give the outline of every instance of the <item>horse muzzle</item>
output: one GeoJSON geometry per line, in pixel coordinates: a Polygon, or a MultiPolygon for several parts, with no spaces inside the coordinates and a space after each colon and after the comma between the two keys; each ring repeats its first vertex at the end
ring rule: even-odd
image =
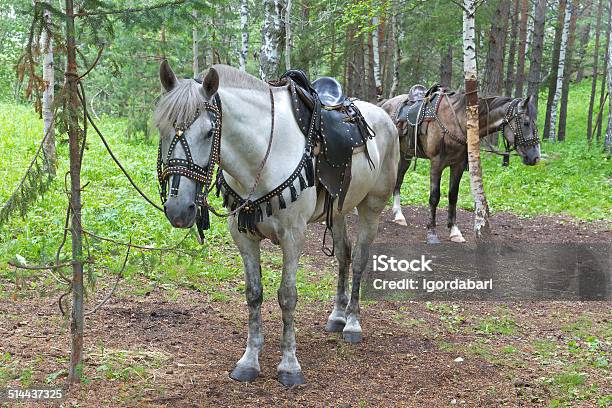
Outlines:
{"type": "Polygon", "coordinates": [[[171,225],[176,228],[189,228],[194,225],[196,218],[196,206],[194,202],[188,203],[181,203],[177,197],[170,197],[164,204],[164,212],[171,225]]]}

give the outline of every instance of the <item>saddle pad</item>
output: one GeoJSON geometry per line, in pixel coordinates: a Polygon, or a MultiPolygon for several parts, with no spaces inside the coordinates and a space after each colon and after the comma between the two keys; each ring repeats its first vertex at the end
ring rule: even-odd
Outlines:
{"type": "Polygon", "coordinates": [[[441,100],[441,94],[437,93],[432,96],[414,104],[400,111],[399,115],[399,119],[404,119],[412,126],[418,126],[426,119],[435,119],[441,100]]]}

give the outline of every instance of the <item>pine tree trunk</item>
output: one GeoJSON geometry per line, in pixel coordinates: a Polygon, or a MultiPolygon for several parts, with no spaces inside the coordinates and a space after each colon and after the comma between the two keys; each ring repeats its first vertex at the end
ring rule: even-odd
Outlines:
{"type": "Polygon", "coordinates": [[[367,70],[367,74],[366,78],[367,100],[370,102],[375,102],[377,98],[376,82],[375,78],[374,61],[374,54],[373,39],[371,35],[367,35],[367,43],[365,53],[367,61],[365,65],[367,70]]]}
{"type": "Polygon", "coordinates": [[[240,16],[241,38],[241,48],[239,58],[239,69],[242,71],[246,71],[246,62],[248,54],[249,42],[248,17],[248,0],[241,0],[240,5],[240,16]]]}
{"type": "Polygon", "coordinates": [[[559,121],[557,135],[557,141],[565,141],[566,136],[567,110],[571,77],[575,69],[573,60],[576,29],[576,23],[579,11],[579,0],[572,0],[572,15],[570,20],[568,40],[566,48],[566,56],[565,73],[562,85],[559,114],[559,121]]]}
{"type": "Polygon", "coordinates": [[[285,30],[286,34],[285,39],[285,69],[290,71],[291,67],[291,43],[292,39],[291,26],[291,16],[292,0],[286,0],[285,17],[284,24],[285,22],[285,30]]]}
{"type": "Polygon", "coordinates": [[[453,51],[452,46],[449,45],[446,49],[443,49],[441,53],[440,72],[440,84],[447,87],[452,88],[452,77],[453,51]]]}
{"type": "Polygon", "coordinates": [[[514,4],[513,11],[511,17],[511,22],[510,45],[506,75],[505,86],[505,96],[512,96],[512,91],[514,87],[514,73],[516,53],[517,42],[519,11],[519,0],[513,0],[514,4]]]}
{"type": "Polygon", "coordinates": [[[393,2],[394,7],[392,21],[392,34],[394,38],[394,46],[392,82],[390,87],[389,98],[393,98],[398,92],[400,76],[401,56],[401,47],[404,37],[403,25],[401,15],[397,14],[399,9],[397,0],[393,2]]]}
{"type": "Polygon", "coordinates": [[[501,1],[495,12],[494,18],[492,20],[488,43],[489,47],[486,60],[484,76],[484,91],[485,95],[502,95],[503,88],[504,53],[505,49],[510,8],[510,2],[506,1],[501,1]]]}
{"type": "Polygon", "coordinates": [[[199,42],[197,26],[198,20],[198,15],[196,10],[193,10],[192,14],[194,19],[194,24],[192,28],[192,47],[193,61],[192,65],[193,69],[193,77],[198,78],[200,72],[199,63],[199,42]]]}
{"type": "Polygon", "coordinates": [[[553,142],[556,140],[556,128],[558,104],[560,100],[564,77],[566,60],[568,36],[569,36],[569,29],[571,18],[573,12],[571,3],[568,3],[564,19],[563,28],[560,46],[559,62],[555,90],[551,107],[550,127],[550,131],[548,135],[549,140],[553,142]]]}
{"type": "Polygon", "coordinates": [[[67,65],[65,74],[66,100],[70,161],[70,172],[71,186],[70,197],[71,219],[70,223],[72,247],[72,302],[70,323],[71,345],[68,379],[68,383],[77,383],[81,381],[83,346],[84,320],[83,302],[84,298],[82,251],[81,187],[80,176],[81,170],[79,116],[78,79],[76,53],[76,33],[73,0],[65,0],[66,23],[66,49],[67,65]]]}
{"type": "Polygon", "coordinates": [[[278,76],[278,70],[280,63],[280,55],[281,43],[284,36],[284,28],[282,16],[284,5],[282,0],[263,0],[264,10],[264,25],[262,29],[262,42],[260,52],[260,66],[259,73],[262,80],[266,81],[274,79],[278,76]]]}
{"type": "MultiPolygon", "coordinates": [[[[603,114],[603,110],[605,106],[606,96],[606,91],[607,75],[609,64],[609,59],[610,37],[612,34],[612,8],[609,8],[609,11],[606,32],[606,42],[605,51],[604,65],[602,73],[603,78],[600,93],[599,114],[600,118],[603,114]]],[[[601,119],[596,127],[597,136],[595,140],[599,143],[601,141],[602,131],[602,121],[601,119]]]]}
{"type": "MultiPolygon", "coordinates": [[[[608,87],[608,95],[612,95],[612,30],[609,26],[608,31],[608,40],[607,63],[607,69],[606,71],[608,87]]],[[[612,109],[609,109],[608,116],[608,121],[605,140],[604,145],[604,150],[608,155],[612,155],[612,109]]],[[[612,0],[610,0],[610,13],[612,16],[612,0]]],[[[601,108],[603,111],[603,106],[601,108]]],[[[612,106],[612,102],[610,105],[612,106]]]]}
{"type": "Polygon", "coordinates": [[[584,79],[585,75],[585,71],[584,60],[586,56],[587,48],[590,41],[591,29],[591,20],[587,24],[582,27],[582,31],[580,37],[580,44],[578,48],[578,57],[576,65],[576,83],[580,83],[584,79]]]}
{"type": "Polygon", "coordinates": [[[479,119],[477,67],[475,37],[475,0],[464,0],[463,31],[464,64],[467,114],[467,137],[470,184],[475,205],[474,218],[474,229],[477,239],[483,239],[489,232],[489,223],[488,219],[489,213],[487,202],[484,191],[480,158],[479,119]]]}
{"type": "Polygon", "coordinates": [[[590,145],[592,141],[593,131],[593,112],[595,99],[597,88],[597,81],[599,60],[600,44],[601,19],[603,11],[603,6],[604,0],[599,0],[597,10],[595,34],[595,45],[593,63],[591,83],[591,91],[589,105],[587,124],[587,140],[590,145]]]}
{"type": "MultiPolygon", "coordinates": [[[[55,142],[55,134],[53,112],[55,75],[54,74],[54,57],[53,42],[51,36],[49,36],[51,22],[51,13],[45,9],[43,17],[45,21],[45,26],[50,28],[42,32],[41,39],[44,54],[43,67],[43,80],[45,84],[45,88],[43,92],[42,105],[43,129],[43,135],[45,138],[43,146],[43,150],[45,161],[45,171],[51,175],[55,175],[57,164],[57,158],[55,142]]],[[[51,0],[45,0],[47,4],[51,0]]]]}
{"type": "Polygon", "coordinates": [[[372,17],[372,25],[374,28],[372,32],[371,38],[372,46],[372,63],[374,84],[375,86],[376,100],[379,101],[382,99],[382,88],[381,73],[380,62],[379,39],[379,28],[378,30],[379,21],[378,17],[372,17]]]}
{"type": "Polygon", "coordinates": [[[550,132],[551,110],[554,97],[556,90],[558,69],[559,65],[560,48],[564,25],[567,4],[567,0],[560,0],[559,3],[556,29],[550,70],[548,89],[548,95],[543,134],[545,138],[549,136],[550,132]]]}
{"type": "Polygon", "coordinates": [[[539,89],[541,81],[542,64],[545,22],[546,4],[546,0],[536,0],[534,19],[534,30],[532,40],[530,59],[530,68],[528,78],[528,95],[534,97],[534,104],[537,110],[539,94],[539,89]]]}
{"type": "Polygon", "coordinates": [[[527,25],[528,15],[528,0],[521,0],[521,15],[519,31],[518,50],[517,68],[516,77],[516,89],[515,94],[517,98],[522,98],[525,79],[525,63],[526,55],[527,33],[528,23],[527,25]]]}

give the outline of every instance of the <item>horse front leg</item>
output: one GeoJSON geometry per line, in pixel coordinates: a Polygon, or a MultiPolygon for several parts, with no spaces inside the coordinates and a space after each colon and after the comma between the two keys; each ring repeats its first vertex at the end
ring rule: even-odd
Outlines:
{"type": "Polygon", "coordinates": [[[461,179],[465,168],[465,163],[463,162],[451,166],[449,186],[448,226],[450,230],[449,238],[453,242],[461,243],[466,242],[460,230],[456,224],[456,207],[461,179]]]}
{"type": "Polygon", "coordinates": [[[349,270],[351,261],[351,243],[348,237],[346,228],[345,217],[338,216],[334,221],[332,232],[333,232],[334,250],[338,263],[338,273],[337,292],[334,301],[334,306],[333,310],[329,316],[324,330],[330,332],[340,332],[344,329],[346,322],[346,309],[348,302],[348,294],[347,296],[349,270]]]}
{"type": "Polygon", "coordinates": [[[296,276],[299,258],[304,244],[304,236],[306,225],[302,227],[296,227],[285,233],[280,238],[280,243],[283,253],[283,268],[281,282],[278,291],[278,301],[282,312],[283,330],[281,341],[282,358],[280,363],[277,368],[277,373],[278,379],[284,386],[288,387],[306,383],[300,367],[296,354],[296,348],[294,319],[295,309],[297,301],[296,276]]]}
{"type": "Polygon", "coordinates": [[[238,232],[233,218],[230,218],[229,225],[232,236],[238,248],[244,264],[245,284],[245,293],[249,311],[248,334],[246,349],[243,355],[237,363],[230,375],[232,379],[243,382],[250,382],[255,380],[259,376],[260,370],[258,359],[264,340],[262,332],[261,307],[263,296],[263,290],[261,280],[260,251],[260,240],[252,240],[246,235],[238,232]]]}
{"type": "Polygon", "coordinates": [[[359,300],[360,292],[360,285],[362,274],[369,259],[369,252],[371,244],[375,238],[377,233],[381,213],[385,205],[385,200],[375,197],[368,197],[358,206],[359,216],[359,224],[358,237],[355,249],[355,253],[352,265],[353,276],[350,300],[346,310],[346,324],[343,330],[343,337],[346,342],[355,343],[362,341],[362,329],[359,322],[360,312],[359,300]]]}
{"type": "Polygon", "coordinates": [[[400,193],[403,180],[412,160],[411,156],[406,156],[402,153],[400,157],[396,182],[393,194],[393,207],[392,209],[394,217],[394,222],[400,225],[407,226],[406,220],[402,212],[401,205],[401,198],[400,193]]]}
{"type": "Polygon", "coordinates": [[[427,226],[427,244],[436,244],[440,243],[436,231],[436,213],[440,198],[440,189],[441,175],[443,170],[443,166],[440,158],[435,158],[431,160],[430,173],[430,194],[429,198],[430,216],[430,220],[427,226]]]}

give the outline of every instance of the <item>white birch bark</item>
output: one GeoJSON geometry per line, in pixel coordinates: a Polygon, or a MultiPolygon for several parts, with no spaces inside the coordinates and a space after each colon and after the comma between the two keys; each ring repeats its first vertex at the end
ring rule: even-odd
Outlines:
{"type": "Polygon", "coordinates": [[[292,0],[286,0],[285,17],[284,24],[285,22],[285,30],[286,34],[285,39],[285,66],[286,70],[291,70],[291,43],[292,39],[291,24],[291,16],[292,0]]]}
{"type": "Polygon", "coordinates": [[[241,48],[239,56],[239,69],[242,71],[246,71],[246,61],[248,53],[249,43],[248,18],[248,0],[241,0],[240,7],[240,15],[241,37],[241,48]]]}
{"type": "Polygon", "coordinates": [[[192,45],[193,61],[192,65],[193,69],[193,77],[198,79],[199,73],[199,42],[197,26],[198,20],[198,15],[196,10],[193,10],[192,14],[194,19],[194,24],[192,28],[192,45]]]}
{"type": "MultiPolygon", "coordinates": [[[[54,55],[52,38],[48,35],[49,31],[44,29],[41,36],[42,48],[44,53],[43,68],[43,80],[45,84],[45,88],[43,92],[42,106],[43,126],[43,133],[46,137],[43,147],[43,151],[45,156],[45,170],[51,174],[55,174],[57,159],[55,144],[55,132],[53,120],[54,84],[55,80],[54,75],[54,55]]],[[[51,22],[51,13],[46,9],[43,16],[46,26],[50,28],[51,22]]],[[[50,0],[45,0],[48,4],[50,0]]]]}
{"type": "Polygon", "coordinates": [[[475,206],[474,217],[474,229],[477,240],[482,238],[489,232],[489,224],[488,217],[489,213],[488,206],[484,191],[480,158],[479,117],[477,86],[477,68],[475,34],[475,6],[476,0],[464,0],[463,29],[464,66],[467,108],[467,141],[470,184],[475,206]]]}
{"type": "Polygon", "coordinates": [[[278,69],[280,62],[280,45],[284,32],[284,27],[282,19],[282,14],[284,7],[283,0],[264,0],[264,24],[262,30],[262,42],[260,52],[260,67],[259,72],[261,79],[265,81],[273,79],[277,74],[278,69]]]}
{"type": "Polygon", "coordinates": [[[554,96],[551,107],[550,127],[549,140],[554,142],[556,139],[557,114],[559,101],[561,97],[562,87],[565,72],[565,68],[570,21],[573,11],[572,2],[568,1],[563,27],[562,37],[560,47],[559,61],[557,79],[554,96]]]}
{"type": "Polygon", "coordinates": [[[372,26],[375,28],[372,32],[373,63],[374,80],[376,88],[377,99],[380,100],[382,96],[382,83],[380,71],[379,37],[379,31],[378,29],[379,21],[378,17],[372,17],[372,26]]]}
{"type": "MultiPolygon", "coordinates": [[[[612,95],[612,29],[609,29],[608,49],[607,52],[607,73],[606,71],[607,79],[608,91],[609,95],[612,95]]],[[[612,109],[609,109],[608,118],[608,122],[604,144],[605,151],[608,155],[612,155],[612,109]]],[[[612,0],[610,0],[610,7],[612,7],[612,0]]],[[[612,103],[609,104],[612,106],[612,103]]]]}

